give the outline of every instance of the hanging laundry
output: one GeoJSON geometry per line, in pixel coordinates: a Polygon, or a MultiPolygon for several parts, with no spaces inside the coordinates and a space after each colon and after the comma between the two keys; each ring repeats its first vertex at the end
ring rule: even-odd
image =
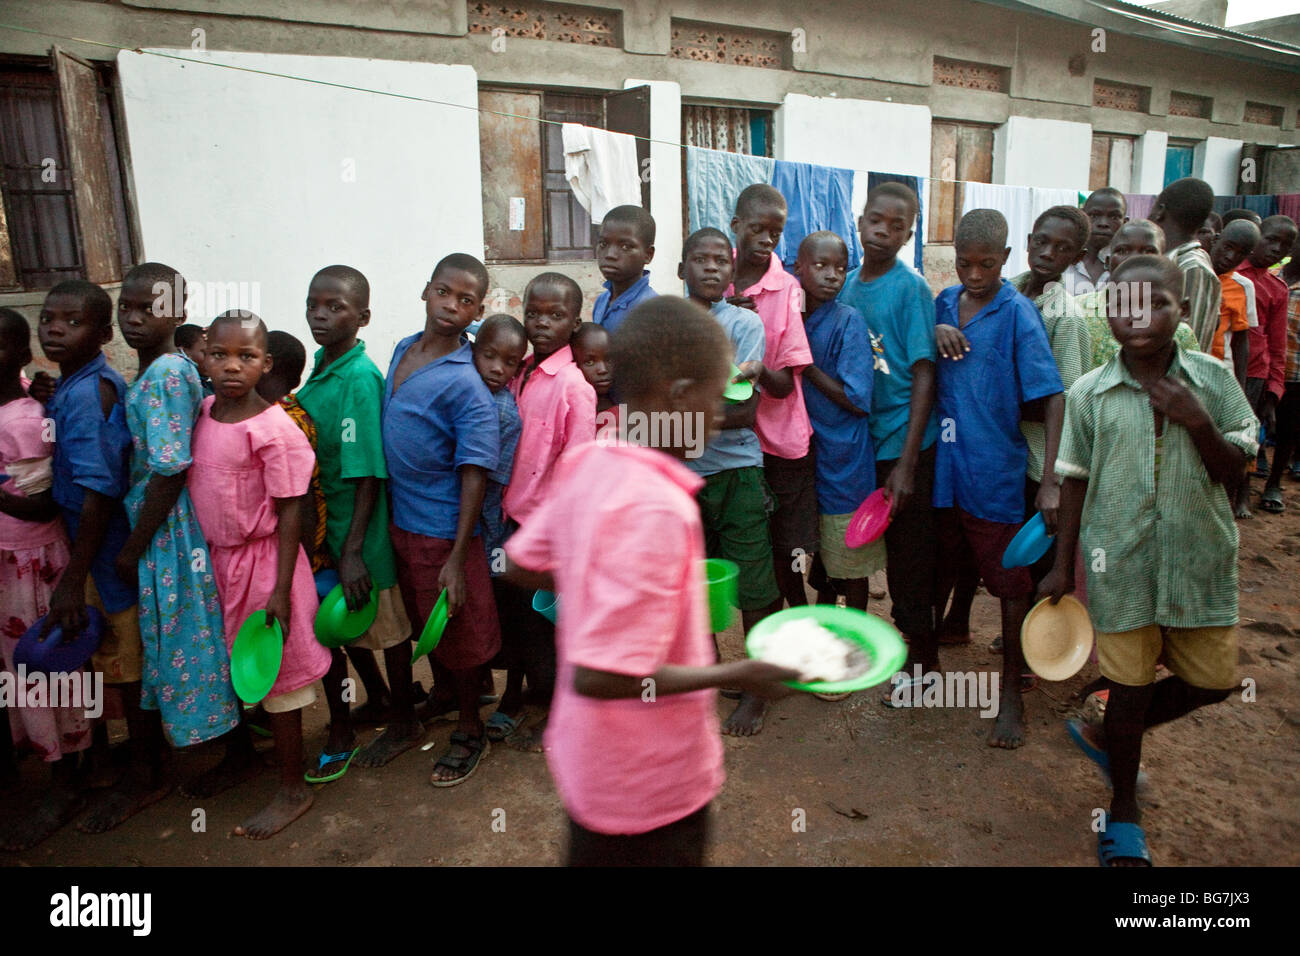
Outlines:
{"type": "Polygon", "coordinates": [[[923,238],[925,234],[924,205],[927,185],[924,179],[914,176],[869,172],[868,177],[868,192],[879,184],[887,182],[898,182],[908,187],[917,195],[918,209],[912,237],[908,244],[901,249],[899,255],[906,261],[911,260],[915,269],[923,274],[923,238]]]}
{"type": "Polygon", "coordinates": [[[1242,206],[1255,212],[1263,219],[1277,214],[1278,210],[1277,196],[1270,194],[1261,195],[1245,195],[1240,197],[1242,206]]]}
{"type": "Polygon", "coordinates": [[[589,214],[594,225],[600,224],[609,210],[621,205],[641,205],[641,184],[636,152],[636,139],[631,135],[565,122],[562,126],[563,147],[565,156],[565,177],[579,202],[589,214]]]}
{"type": "Polygon", "coordinates": [[[1289,193],[1276,195],[1277,203],[1277,214],[1285,215],[1289,217],[1294,221],[1300,224],[1300,193],[1289,193]]]}
{"type": "Polygon", "coordinates": [[[754,183],[771,183],[775,161],[770,158],[687,146],[687,184],[690,232],[706,227],[718,228],[730,236],[730,224],[738,196],[743,189],[754,183]]]}
{"type": "Polygon", "coordinates": [[[1035,214],[1033,191],[1028,187],[966,182],[964,186],[963,216],[975,209],[990,208],[1001,212],[1008,224],[1008,236],[1007,243],[1011,248],[1011,253],[1002,271],[1003,278],[1011,278],[1025,270],[1027,262],[1027,237],[1031,231],[1035,214]]]}
{"type": "Polygon", "coordinates": [[[1154,206],[1156,196],[1149,194],[1125,194],[1127,215],[1130,220],[1143,219],[1148,218],[1154,206]]]}
{"type": "Polygon", "coordinates": [[[785,229],[775,252],[789,271],[796,261],[799,244],[807,235],[822,230],[829,230],[839,235],[846,242],[850,263],[862,261],[862,251],[852,207],[853,172],[846,169],[776,160],[771,183],[785,198],[788,211],[785,229]]]}

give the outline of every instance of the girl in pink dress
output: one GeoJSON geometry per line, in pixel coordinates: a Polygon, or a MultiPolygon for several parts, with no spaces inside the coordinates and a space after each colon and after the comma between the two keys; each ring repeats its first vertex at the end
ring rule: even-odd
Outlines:
{"type": "MultiPolygon", "coordinates": [[[[42,404],[27,396],[20,369],[31,361],[29,324],[18,312],[0,308],[0,616],[0,660],[13,689],[18,687],[13,657],[21,635],[47,612],[51,593],[70,556],[66,535],[50,493],[52,444],[42,404]]],[[[51,766],[51,787],[31,813],[14,817],[0,833],[0,849],[23,850],[46,838],[76,813],[82,803],[77,754],[91,743],[91,726],[84,707],[33,706],[25,696],[22,704],[6,710],[13,744],[31,749],[51,766]]],[[[35,689],[30,678],[26,689],[35,689]]]]}
{"type": "Polygon", "coordinates": [[[188,485],[200,525],[208,543],[223,610],[225,638],[229,649],[245,619],[256,612],[278,620],[285,638],[280,674],[263,703],[270,719],[281,773],[280,790],[265,808],[235,828],[235,833],[261,840],[280,831],[309,808],[314,798],[304,781],[301,710],[315,701],[315,683],[330,667],[330,653],[314,639],[313,624],[318,602],[308,559],[301,546],[303,496],[307,494],[315,458],[307,439],[280,406],[267,403],[256,391],[256,383],[271,367],[265,324],[249,313],[226,313],[214,320],[207,333],[206,371],[215,388],[215,395],[205,399],[194,433],[188,485]]]}

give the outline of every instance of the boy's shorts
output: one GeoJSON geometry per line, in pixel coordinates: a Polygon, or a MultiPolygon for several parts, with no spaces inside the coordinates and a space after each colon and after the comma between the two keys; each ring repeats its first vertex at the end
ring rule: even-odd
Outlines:
{"type": "Polygon", "coordinates": [[[1173,673],[1194,687],[1215,690],[1230,689],[1236,686],[1236,668],[1238,661],[1238,646],[1235,626],[1191,628],[1166,628],[1154,624],[1123,632],[1097,632],[1096,646],[1101,674],[1107,678],[1125,686],[1145,686],[1155,682],[1157,661],[1163,652],[1165,666],[1173,673]]]}
{"type": "Polygon", "coordinates": [[[142,665],[143,651],[138,606],[134,606],[113,614],[106,610],[94,583],[92,574],[86,576],[85,601],[103,613],[109,625],[104,634],[100,644],[91,659],[91,671],[102,673],[105,684],[122,684],[142,681],[142,665]]]}
{"type": "Polygon", "coordinates": [[[849,580],[866,578],[886,566],[886,549],[884,536],[858,548],[849,548],[845,542],[845,533],[854,513],[837,515],[820,514],[820,555],[828,576],[835,579],[849,580]]]}
{"type": "Polygon", "coordinates": [[[819,543],[819,517],[816,498],[814,458],[811,452],[800,459],[787,459],[764,453],[764,477],[776,498],[776,507],[770,519],[773,554],[788,555],[792,561],[799,551],[809,555],[817,552],[819,543]]]}
{"type": "MultiPolygon", "coordinates": [[[[470,542],[465,561],[466,603],[448,622],[443,636],[433,654],[441,665],[453,671],[465,670],[485,664],[495,656],[501,646],[500,627],[492,589],[489,568],[481,537],[475,536],[470,542]]],[[[407,617],[415,629],[422,630],[441,593],[438,578],[454,544],[453,540],[436,538],[405,531],[392,525],[391,538],[397,558],[399,585],[407,617]]]]}
{"type": "Polygon", "coordinates": [[[751,466],[723,471],[706,477],[704,485],[697,495],[705,534],[706,552],[709,556],[733,561],[739,566],[738,591],[738,607],[743,611],[761,610],[775,603],[780,596],[772,564],[772,548],[768,517],[773,507],[773,499],[759,467],[751,466]]]}
{"type": "Polygon", "coordinates": [[[1033,596],[1033,586],[1028,567],[1004,568],[1002,564],[1003,553],[1024,523],[1008,523],[989,521],[970,514],[959,507],[936,509],[940,531],[939,537],[941,553],[964,545],[970,549],[986,588],[991,595],[1000,599],[1012,599],[1033,596]]]}
{"type": "Polygon", "coordinates": [[[349,646],[377,651],[381,651],[401,643],[411,637],[411,626],[404,607],[400,589],[396,585],[379,592],[377,599],[378,608],[375,620],[364,634],[349,646]]]}

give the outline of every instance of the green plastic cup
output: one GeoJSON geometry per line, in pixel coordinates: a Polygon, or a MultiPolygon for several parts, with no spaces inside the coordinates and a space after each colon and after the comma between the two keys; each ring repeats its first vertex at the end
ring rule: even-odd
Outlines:
{"type": "Polygon", "coordinates": [[[705,559],[705,570],[711,630],[715,633],[725,631],[732,623],[738,600],[738,582],[739,566],[733,562],[721,559],[705,559]]]}
{"type": "Polygon", "coordinates": [[[532,608],[552,623],[556,623],[558,611],[558,596],[551,591],[539,590],[534,593],[532,600],[532,608]]]}

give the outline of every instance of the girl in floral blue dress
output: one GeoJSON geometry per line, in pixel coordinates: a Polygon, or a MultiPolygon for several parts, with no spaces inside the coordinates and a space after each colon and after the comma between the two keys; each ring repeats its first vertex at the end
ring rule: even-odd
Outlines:
{"type": "Polygon", "coordinates": [[[124,581],[138,580],[140,623],[144,646],[142,707],[160,711],[167,738],[181,748],[222,736],[240,725],[239,703],[232,686],[219,597],[208,551],[185,482],[191,462],[190,440],[204,395],[197,366],[173,345],[174,330],[185,318],[174,314],[174,301],[183,301],[184,280],[171,268],[155,263],[134,267],[124,279],[119,300],[119,322],[125,341],[139,353],[140,373],[127,392],[126,414],[133,441],[130,490],[124,499],[133,530],[116,563],[124,581]],[[177,285],[182,296],[173,297],[177,285]]]}

